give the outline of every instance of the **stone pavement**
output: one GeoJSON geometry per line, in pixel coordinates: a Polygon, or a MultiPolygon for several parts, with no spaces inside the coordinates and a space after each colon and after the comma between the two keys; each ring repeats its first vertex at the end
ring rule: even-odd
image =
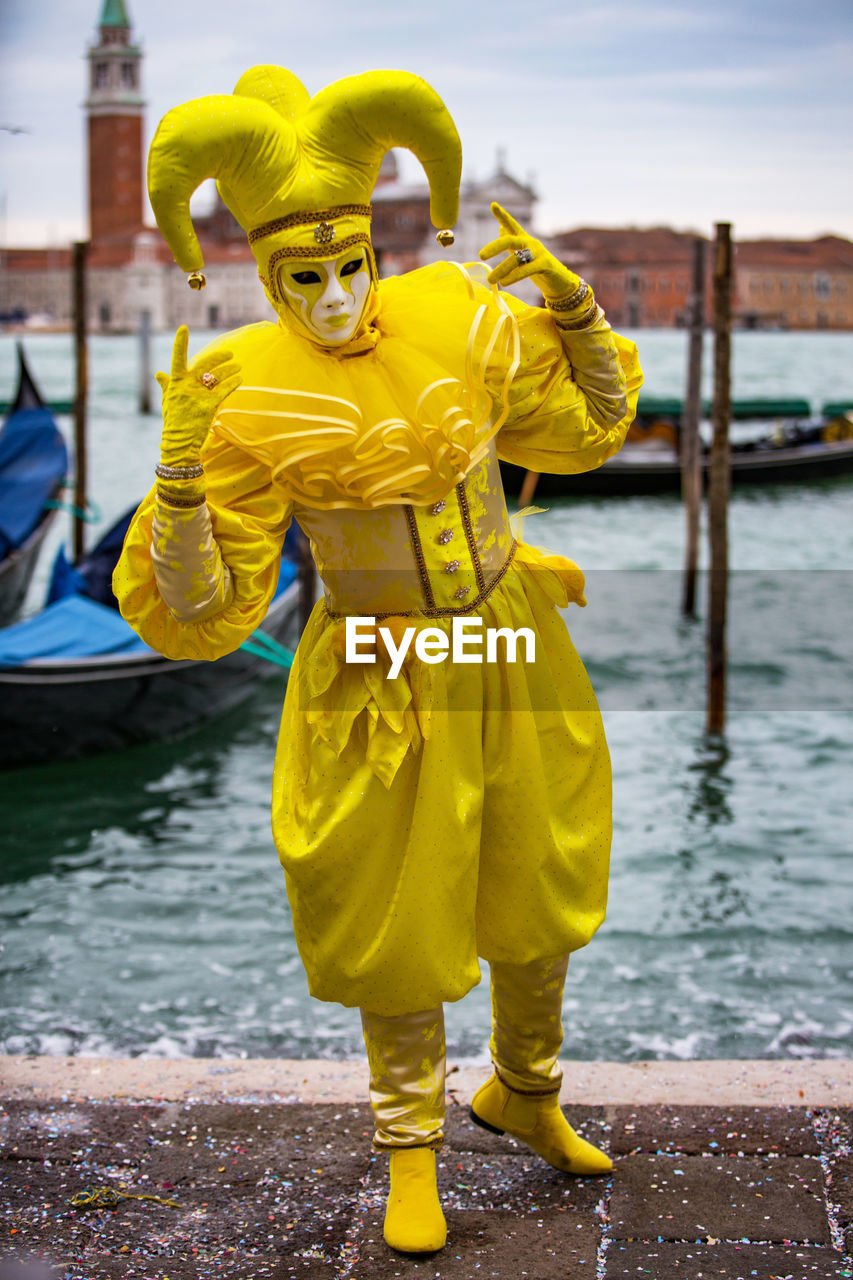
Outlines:
{"type": "Polygon", "coordinates": [[[340,1280],[520,1278],[531,1280],[717,1280],[835,1280],[853,1276],[853,1113],[849,1096],[829,1105],[748,1105],[711,1102],[566,1106],[566,1113],[579,1131],[611,1152],[617,1167],[609,1179],[575,1179],[556,1172],[515,1142],[486,1133],[469,1123],[466,1101],[450,1093],[448,1138],[439,1160],[441,1194],[449,1225],[449,1245],[438,1255],[415,1259],[392,1253],[381,1239],[387,1160],[370,1152],[370,1109],[353,1101],[271,1102],[256,1098],[228,1100],[49,1097],[14,1089],[2,1110],[2,1225],[0,1279],[131,1280],[291,1280],[340,1280]],[[130,1195],[111,1208],[73,1208],[68,1200],[87,1188],[122,1190],[130,1195]]]}

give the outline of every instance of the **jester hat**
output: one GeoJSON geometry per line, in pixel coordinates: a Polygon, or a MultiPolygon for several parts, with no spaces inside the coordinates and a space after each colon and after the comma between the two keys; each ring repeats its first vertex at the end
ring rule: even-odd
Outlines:
{"type": "Polygon", "coordinates": [[[396,145],[410,149],[421,162],[430,183],[430,217],[436,228],[450,228],[457,219],[462,147],[449,112],[434,90],[422,79],[405,71],[372,71],[336,81],[311,98],[302,83],[286,68],[260,65],[243,74],[231,95],[210,95],[174,108],[164,117],[150,146],[147,183],[156,220],[180,268],[193,274],[189,283],[202,286],[203,255],[189,212],[189,198],[204,179],[215,177],[221,198],[247,233],[262,281],[274,301],[280,302],[276,278],[278,262],[287,257],[330,259],[356,244],[365,244],[372,263],[369,201],[385,153],[396,145]]]}

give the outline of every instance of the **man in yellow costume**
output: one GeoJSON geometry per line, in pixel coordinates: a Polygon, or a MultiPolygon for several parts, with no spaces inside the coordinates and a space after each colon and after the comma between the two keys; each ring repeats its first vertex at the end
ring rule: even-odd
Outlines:
{"type": "Polygon", "coordinates": [[[583,599],[583,576],[571,562],[517,541],[509,524],[498,467],[499,457],[539,471],[576,472],[596,468],[619,449],[633,415],[641,377],[634,345],[612,333],[589,287],[496,205],[500,234],[480,252],[495,268],[442,262],[380,283],[370,238],[370,197],[383,156],[393,145],[411,148],[429,176],[432,220],[446,246],[457,212],[462,150],[452,119],[432,88],[407,72],[373,72],[336,82],[313,97],[282,67],[258,67],[244,74],[233,93],[191,101],[166,115],[151,146],[148,187],[159,226],[191,284],[202,285],[202,254],[188,213],[191,192],[210,176],[247,234],[277,321],[235,331],[187,366],[187,331],[177,335],[170,375],[161,374],[164,426],[156,486],[135,515],[113,583],[123,614],[150,646],[175,659],[214,659],[236,648],[261,623],[276,585],[282,542],[293,517],[307,533],[325,590],[302,636],[287,690],[275,765],[271,822],[312,995],[361,1009],[378,1148],[390,1152],[391,1187],[385,1221],[386,1242],[405,1253],[440,1249],[447,1235],[436,1187],[435,1153],[442,1143],[445,1055],[442,1002],[459,1000],[480,980],[479,957],[491,966],[494,1073],[473,1097],[472,1117],[485,1127],[517,1137],[557,1168],[573,1174],[604,1174],[611,1161],[572,1130],[559,1108],[562,997],[569,953],[587,943],[604,917],[611,831],[609,759],[597,704],[558,608],[583,599]],[[499,633],[527,628],[536,639],[533,657],[487,663],[447,657],[454,620],[499,633]],[[390,654],[377,644],[373,662],[347,660],[347,618],[373,618],[402,656],[392,677],[390,654]],[[546,306],[528,307],[499,287],[531,277],[546,306]]]}

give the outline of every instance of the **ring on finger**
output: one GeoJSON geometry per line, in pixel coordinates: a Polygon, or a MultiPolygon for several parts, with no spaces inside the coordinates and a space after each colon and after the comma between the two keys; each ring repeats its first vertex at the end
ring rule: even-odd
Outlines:
{"type": "Polygon", "coordinates": [[[534,256],[532,251],[526,247],[515,249],[514,253],[519,265],[526,265],[533,261],[534,256]]]}
{"type": "Polygon", "coordinates": [[[217,385],[219,380],[217,378],[212,372],[206,372],[201,375],[201,381],[205,387],[211,390],[217,385]]]}

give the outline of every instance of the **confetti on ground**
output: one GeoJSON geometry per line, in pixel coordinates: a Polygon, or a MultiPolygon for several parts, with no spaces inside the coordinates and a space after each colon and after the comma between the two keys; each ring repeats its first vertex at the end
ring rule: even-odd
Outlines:
{"type": "Polygon", "coordinates": [[[849,1108],[683,1106],[567,1108],[569,1119],[584,1135],[612,1152],[616,1165],[612,1178],[575,1180],[552,1170],[520,1144],[471,1126],[462,1107],[450,1107],[447,1142],[438,1159],[441,1193],[449,1224],[449,1246],[433,1258],[407,1258],[392,1253],[381,1238],[388,1167],[370,1148],[370,1109],[348,1104],[114,1100],[98,1102],[8,1101],[2,1111],[2,1196],[6,1212],[0,1244],[0,1280],[332,1280],[473,1280],[480,1277],[543,1280],[623,1280],[643,1276],[715,1275],[769,1280],[850,1280],[853,1239],[853,1111],[849,1108]],[[29,1271],[10,1269],[27,1258],[29,1271]]]}

